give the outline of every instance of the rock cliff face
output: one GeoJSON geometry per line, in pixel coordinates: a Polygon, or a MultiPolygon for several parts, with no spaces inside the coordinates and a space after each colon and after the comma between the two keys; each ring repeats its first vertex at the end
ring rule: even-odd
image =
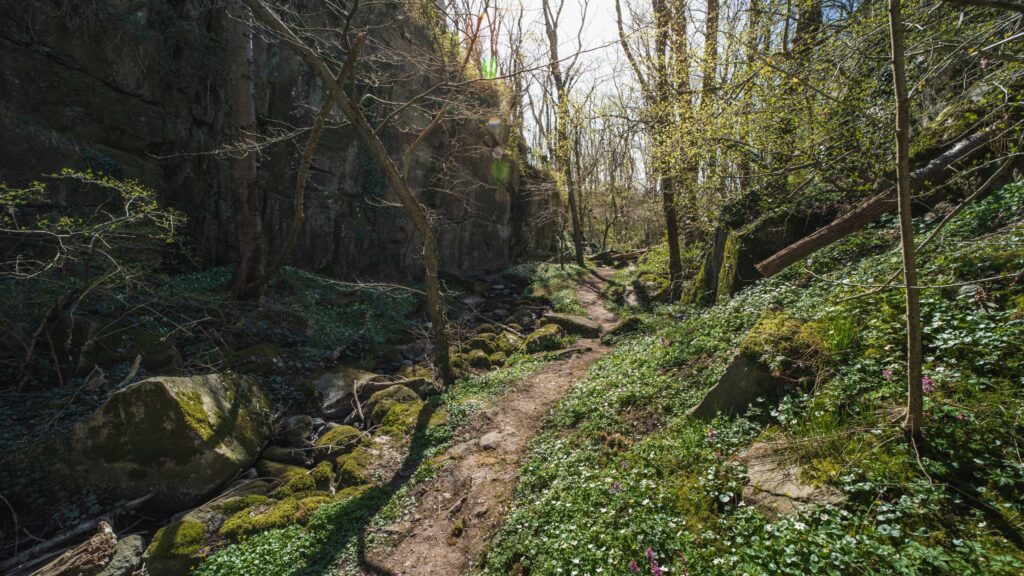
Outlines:
{"type": "MultiPolygon", "coordinates": [[[[197,253],[210,265],[232,262],[235,240],[232,218],[232,181],[226,149],[231,147],[223,39],[225,14],[209,0],[42,0],[38,2],[0,0],[0,129],[6,134],[0,143],[0,181],[14,187],[65,166],[96,169],[118,177],[135,178],[156,189],[164,200],[187,214],[197,253]]],[[[422,200],[436,215],[443,268],[455,273],[502,268],[517,258],[546,252],[553,242],[555,201],[549,183],[525,177],[516,169],[499,183],[493,177],[491,149],[496,144],[481,120],[452,121],[429,138],[415,160],[411,179],[422,200]]],[[[398,207],[372,157],[349,129],[339,122],[324,133],[308,188],[305,228],[291,264],[339,277],[419,277],[421,251],[411,224],[398,207]]],[[[287,49],[257,37],[255,81],[260,135],[269,142],[260,155],[258,176],[265,232],[273,254],[282,242],[292,217],[291,192],[302,138],[274,140],[309,125],[322,97],[322,86],[287,49]]],[[[392,6],[373,5],[362,17],[372,27],[371,46],[397,53],[423,34],[422,24],[392,6]]],[[[383,100],[403,101],[431,84],[430,72],[397,64],[401,82],[373,86],[373,94],[383,100]]],[[[415,117],[382,133],[386,145],[399,154],[415,135],[401,128],[420,123],[415,117]]],[[[481,101],[495,98],[481,92],[481,101]]]]}

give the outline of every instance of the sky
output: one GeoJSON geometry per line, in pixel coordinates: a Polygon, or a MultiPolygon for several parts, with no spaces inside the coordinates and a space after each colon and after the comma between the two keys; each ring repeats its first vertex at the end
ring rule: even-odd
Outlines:
{"type": "MultiPolygon", "coordinates": [[[[614,0],[590,0],[590,5],[586,11],[586,23],[580,35],[580,25],[585,13],[579,0],[564,0],[565,4],[558,27],[559,37],[559,52],[562,59],[571,56],[577,49],[577,38],[582,35],[583,47],[586,52],[581,58],[588,66],[590,80],[599,82],[608,79],[611,75],[619,55],[618,36],[615,17],[614,0]]],[[[520,3],[526,14],[524,21],[528,29],[539,33],[543,33],[543,23],[542,0],[499,0],[505,7],[518,9],[520,3]]],[[[562,0],[550,0],[554,6],[562,0]]]]}

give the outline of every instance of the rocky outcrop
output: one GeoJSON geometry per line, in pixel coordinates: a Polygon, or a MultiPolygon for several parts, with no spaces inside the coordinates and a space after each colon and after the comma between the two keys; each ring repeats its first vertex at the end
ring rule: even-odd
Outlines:
{"type": "Polygon", "coordinates": [[[152,494],[149,506],[168,510],[179,510],[202,500],[241,471],[249,467],[258,456],[270,432],[271,411],[268,401],[253,383],[241,377],[214,374],[206,376],[153,378],[141,381],[115,393],[99,410],[76,426],[69,435],[67,465],[83,489],[109,501],[126,500],[152,494]]]}
{"type": "Polygon", "coordinates": [[[730,363],[718,382],[707,392],[703,399],[688,413],[696,419],[709,420],[720,414],[742,414],[759,399],[765,399],[776,394],[777,384],[769,369],[758,358],[740,352],[730,363]]]}
{"type": "Polygon", "coordinates": [[[323,373],[315,381],[314,386],[322,396],[321,411],[325,417],[338,420],[343,420],[349,415],[356,411],[356,396],[362,403],[373,394],[392,386],[392,382],[387,377],[355,368],[344,366],[338,366],[331,370],[323,373]]]}
{"type": "MultiPolygon", "coordinates": [[[[0,144],[0,180],[17,187],[63,167],[90,168],[118,177],[135,178],[156,189],[164,201],[189,215],[188,231],[203,259],[213,264],[233,262],[235,250],[230,162],[218,151],[232,145],[228,123],[230,107],[223,65],[224,13],[214,3],[155,0],[134,3],[102,0],[84,3],[0,2],[0,128],[6,136],[0,144]]],[[[498,143],[486,127],[487,116],[498,113],[494,91],[480,90],[481,119],[453,121],[427,138],[413,164],[409,181],[421,200],[436,217],[442,267],[453,272],[502,269],[518,256],[547,253],[553,243],[558,202],[553,186],[529,168],[491,154],[498,143]]],[[[306,220],[291,264],[340,278],[419,278],[422,247],[372,158],[349,127],[326,129],[315,160],[306,197],[306,220]]],[[[256,102],[261,134],[271,139],[294,127],[308,126],[324,94],[320,83],[288,49],[257,36],[254,43],[256,102]]],[[[396,5],[364,2],[357,25],[370,27],[376,58],[393,60],[391,71],[403,81],[382,83],[372,88],[376,100],[398,102],[410,99],[436,80],[411,57],[401,61],[393,56],[426,43],[425,26],[396,5]]],[[[299,146],[285,140],[262,148],[258,170],[263,226],[273,253],[282,245],[293,217],[291,191],[299,146]]],[[[405,127],[423,124],[412,109],[402,116],[402,127],[382,130],[382,139],[398,158],[416,135],[405,127]]],[[[69,191],[62,201],[89,205],[96,200],[69,191]]],[[[371,110],[371,114],[386,115],[387,110],[371,110]]]]}

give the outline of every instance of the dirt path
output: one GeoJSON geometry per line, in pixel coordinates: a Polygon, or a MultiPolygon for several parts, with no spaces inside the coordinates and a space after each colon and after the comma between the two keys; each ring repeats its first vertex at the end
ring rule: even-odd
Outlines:
{"type": "MultiPolygon", "coordinates": [[[[551,363],[522,382],[492,409],[478,414],[461,431],[445,457],[447,462],[436,478],[420,487],[417,505],[409,520],[387,531],[400,534],[401,541],[393,549],[369,555],[367,574],[459,576],[479,559],[490,539],[502,524],[518,479],[518,471],[530,439],[537,433],[549,410],[577,380],[584,376],[591,364],[610,351],[597,340],[580,340],[576,346],[591,349],[551,363]]],[[[577,293],[578,299],[590,317],[607,329],[617,318],[603,307],[600,294],[611,269],[599,269],[586,276],[577,293]]]]}

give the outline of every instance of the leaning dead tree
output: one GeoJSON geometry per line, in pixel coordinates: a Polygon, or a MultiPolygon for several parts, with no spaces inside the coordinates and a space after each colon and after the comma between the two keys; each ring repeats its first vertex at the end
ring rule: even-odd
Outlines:
{"type": "MultiPolygon", "coordinates": [[[[791,265],[832,244],[862,229],[883,215],[897,210],[898,205],[895,185],[889,184],[885,189],[826,226],[796,242],[757,264],[756,268],[766,277],[770,277],[791,265]]],[[[989,153],[989,146],[998,135],[998,131],[993,129],[983,129],[961,140],[944,152],[910,174],[910,190],[912,194],[949,179],[955,174],[958,168],[989,153]]],[[[931,201],[939,199],[933,195],[931,201]]]]}
{"type": "MultiPolygon", "coordinates": [[[[365,63],[364,58],[356,55],[356,45],[365,40],[364,32],[353,30],[346,24],[339,41],[286,20],[289,15],[264,0],[242,0],[262,26],[306,63],[316,74],[327,89],[328,95],[350,124],[373,157],[398,199],[403,210],[412,222],[422,244],[428,314],[432,325],[434,340],[434,360],[440,379],[445,386],[451,385],[455,379],[450,359],[446,312],[440,281],[440,262],[437,236],[427,210],[415,196],[410,180],[411,167],[428,136],[443,124],[457,103],[457,88],[464,85],[464,76],[472,50],[467,50],[461,61],[442,62],[441,81],[411,101],[402,103],[378,126],[372,126],[361,100],[347,90],[344,81],[349,74],[344,68],[337,70],[340,55],[326,48],[340,45],[345,54],[344,61],[351,61],[354,69],[365,63]],[[404,112],[429,114],[429,120],[401,154],[393,154],[381,140],[381,130],[388,121],[393,121],[404,112]]],[[[350,22],[360,3],[355,0],[344,10],[337,8],[343,21],[350,22]]],[[[463,31],[471,47],[474,43],[481,22],[477,20],[475,29],[463,31]]]]}

